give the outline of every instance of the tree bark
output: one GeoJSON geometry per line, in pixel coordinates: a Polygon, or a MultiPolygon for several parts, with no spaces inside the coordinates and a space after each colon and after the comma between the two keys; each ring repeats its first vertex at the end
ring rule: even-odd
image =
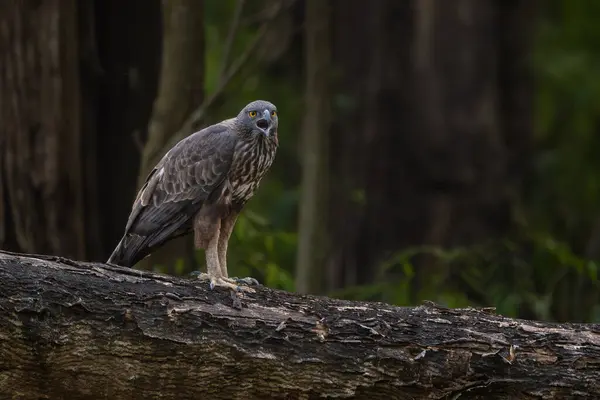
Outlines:
{"type": "Polygon", "coordinates": [[[87,254],[85,235],[87,230],[85,210],[81,124],[81,96],[79,72],[79,52],[77,14],[77,4],[74,0],[24,1],[10,0],[0,4],[0,91],[2,98],[0,102],[0,135],[2,144],[0,157],[4,198],[9,203],[1,208],[4,215],[10,214],[10,218],[1,220],[0,225],[11,220],[11,227],[4,226],[4,237],[13,236],[20,251],[35,251],[85,259],[87,254]]]}
{"type": "Polygon", "coordinates": [[[411,308],[375,303],[361,303],[294,294],[258,287],[255,293],[237,296],[193,281],[143,271],[37,255],[2,253],[0,259],[0,394],[4,397],[20,398],[119,399],[161,398],[166,399],[208,398],[213,399],[295,399],[328,398],[366,399],[462,398],[467,399],[543,399],[596,398],[600,392],[600,324],[562,324],[510,319],[482,309],[448,309],[429,304],[411,308]]]}
{"type": "Polygon", "coordinates": [[[52,254],[91,260],[105,260],[121,235],[134,197],[141,149],[135,147],[135,134],[144,130],[148,121],[158,74],[160,24],[158,0],[132,0],[124,3],[116,0],[86,1],[0,1],[0,176],[0,248],[52,254]]]}
{"type": "Polygon", "coordinates": [[[321,293],[323,288],[324,269],[322,265],[326,262],[327,240],[327,229],[326,225],[328,189],[327,158],[328,139],[330,127],[331,108],[329,84],[330,80],[330,3],[320,0],[306,0],[305,46],[306,78],[304,115],[301,152],[302,176],[300,192],[298,230],[298,243],[296,269],[296,290],[301,293],[321,293]]]}
{"type": "MultiPolygon", "coordinates": [[[[180,0],[176,1],[162,0],[163,22],[163,48],[159,88],[148,127],[148,137],[142,153],[138,182],[138,188],[142,186],[149,172],[164,154],[162,152],[172,135],[179,131],[192,111],[202,103],[204,96],[204,5],[202,0],[180,0]]],[[[139,263],[140,267],[148,269],[153,265],[162,264],[172,268],[172,259],[183,258],[191,267],[195,266],[191,236],[185,236],[166,243],[163,247],[139,263]]],[[[186,136],[193,132],[189,131],[186,136]]]]}

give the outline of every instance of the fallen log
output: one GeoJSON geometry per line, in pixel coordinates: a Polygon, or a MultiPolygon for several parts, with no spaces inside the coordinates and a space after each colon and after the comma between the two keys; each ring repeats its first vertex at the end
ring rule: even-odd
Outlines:
{"type": "Polygon", "coordinates": [[[600,325],[546,323],[506,318],[484,309],[448,309],[430,303],[412,308],[376,303],[342,301],[323,297],[294,294],[258,286],[255,293],[233,295],[224,289],[211,290],[199,281],[96,263],[87,263],[54,257],[1,252],[0,263],[0,399],[302,399],[325,398],[352,399],[559,399],[600,397],[600,325]]]}

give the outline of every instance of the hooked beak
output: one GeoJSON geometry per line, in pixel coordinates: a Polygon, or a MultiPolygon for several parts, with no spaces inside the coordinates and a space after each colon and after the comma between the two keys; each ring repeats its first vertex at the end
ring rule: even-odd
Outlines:
{"type": "Polygon", "coordinates": [[[261,131],[262,131],[265,136],[270,136],[270,130],[272,123],[272,121],[270,113],[268,110],[264,110],[263,113],[263,117],[256,122],[256,127],[261,131]]]}

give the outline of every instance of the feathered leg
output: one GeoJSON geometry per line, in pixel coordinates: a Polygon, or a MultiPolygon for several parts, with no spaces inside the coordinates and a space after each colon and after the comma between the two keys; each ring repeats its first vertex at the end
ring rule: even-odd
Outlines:
{"type": "Polygon", "coordinates": [[[229,216],[221,220],[221,227],[219,236],[218,249],[219,263],[221,268],[221,272],[223,276],[228,277],[227,259],[228,243],[230,237],[234,227],[237,217],[237,213],[232,211],[229,216]]]}
{"type": "MultiPolygon", "coordinates": [[[[228,277],[227,259],[228,243],[236,222],[238,215],[237,211],[231,211],[229,215],[221,220],[221,225],[219,237],[218,250],[219,263],[220,265],[222,276],[228,277]]],[[[234,281],[248,285],[259,285],[259,282],[255,278],[249,277],[243,278],[232,278],[234,281]]]]}
{"type": "Polygon", "coordinates": [[[223,275],[219,260],[219,240],[222,230],[221,219],[211,215],[211,210],[210,209],[199,212],[194,221],[194,239],[196,248],[204,248],[205,250],[207,269],[207,274],[199,274],[197,279],[205,280],[209,280],[211,288],[218,286],[228,288],[237,291],[246,291],[253,292],[254,290],[248,287],[238,286],[236,280],[223,275]]]}

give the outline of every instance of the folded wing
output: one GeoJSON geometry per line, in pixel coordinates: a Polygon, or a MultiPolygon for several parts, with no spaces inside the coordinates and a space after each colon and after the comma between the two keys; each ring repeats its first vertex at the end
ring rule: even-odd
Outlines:
{"type": "Polygon", "coordinates": [[[174,238],[190,232],[192,228],[192,219],[205,201],[218,194],[231,165],[237,139],[229,124],[221,123],[204,129],[182,140],[167,153],[150,173],[144,185],[138,193],[126,226],[125,233],[109,259],[110,263],[131,267],[157,247],[174,238]]]}

